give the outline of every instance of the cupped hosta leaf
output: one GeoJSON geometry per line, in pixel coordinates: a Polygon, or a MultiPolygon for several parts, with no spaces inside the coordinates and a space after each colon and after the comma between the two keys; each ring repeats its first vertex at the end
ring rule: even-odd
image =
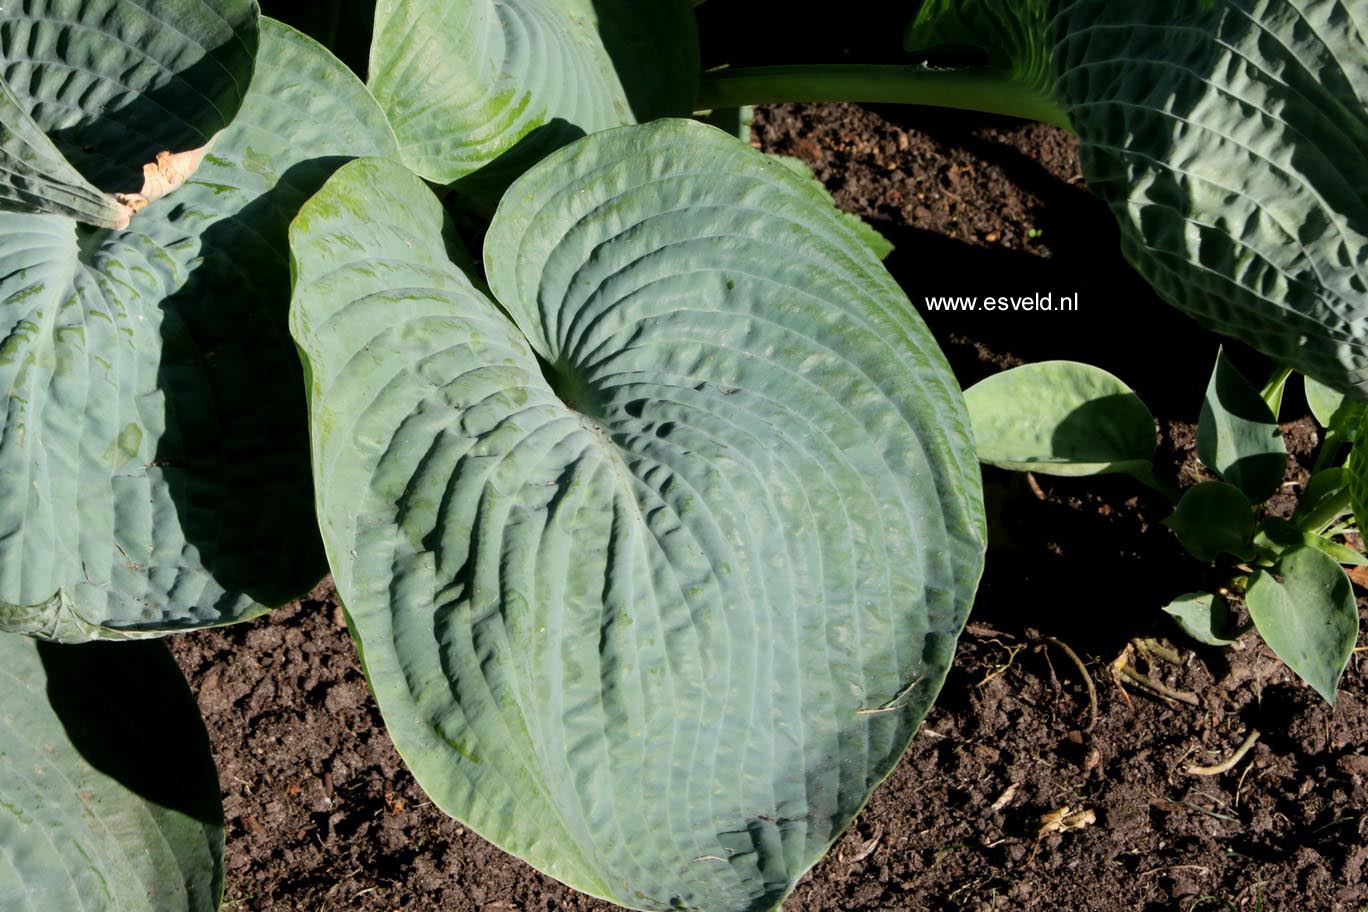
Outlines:
{"type": "Polygon", "coordinates": [[[1052,62],[1055,98],[1079,137],[1083,172],[1091,189],[1108,202],[1120,224],[1124,253],[1164,298],[1211,328],[1238,337],[1277,359],[1342,390],[1368,397],[1368,187],[1363,164],[1368,157],[1368,16],[1355,0],[1182,0],[1170,3],[1122,3],[1111,0],[937,0],[914,29],[914,43],[935,38],[975,43],[1014,63],[1008,72],[1034,86],[1035,61],[1045,54],[1052,62]]]}
{"type": "Polygon", "coordinates": [[[700,69],[692,8],[685,0],[379,0],[368,84],[388,115],[399,139],[404,162],[426,179],[448,184],[499,161],[479,178],[477,188],[499,190],[538,159],[579,136],[622,124],[691,113],[700,69]]]}
{"type": "Polygon", "coordinates": [[[323,572],[312,504],[298,362],[285,325],[290,280],[286,228],[299,206],[347,156],[395,152],[381,112],[357,80],[308,38],[267,21],[251,91],[232,126],[219,134],[190,182],[138,213],[127,232],[90,229],[60,216],[0,214],[1,386],[5,394],[0,437],[0,628],[69,640],[228,623],[259,612],[305,590],[323,572]]]}
{"type": "Polygon", "coordinates": [[[216,771],[198,709],[182,675],[164,645],[156,642],[63,646],[0,633],[0,839],[5,863],[0,865],[0,907],[9,912],[129,912],[217,912],[223,884],[223,822],[216,771]]]}
{"type": "Polygon", "coordinates": [[[1068,361],[1052,361],[1023,365],[988,377],[964,392],[981,461],[1006,469],[1070,476],[1120,472],[1147,473],[1158,441],[1153,418],[1139,397],[1114,375],[1091,365],[1068,361]]]}
{"type": "Polygon", "coordinates": [[[1055,84],[1052,59],[1048,48],[1040,39],[1048,30],[1053,3],[1049,0],[925,0],[904,36],[904,45],[909,51],[935,53],[943,49],[979,47],[988,54],[987,64],[1003,82],[1029,87],[1043,104],[1054,105],[1055,84]]]}
{"type": "Polygon", "coordinates": [[[291,232],[297,274],[291,324],[307,365],[320,519],[339,591],[349,610],[380,707],[399,750],[436,803],[496,843],[573,886],[635,909],[772,910],[838,835],[902,753],[943,681],[980,572],[984,533],[978,474],[962,402],[946,364],[914,310],[865,244],[807,181],[724,133],[688,120],[600,132],[554,154],[511,187],[486,238],[485,265],[499,308],[450,263],[441,208],[418,180],[393,164],[366,160],[346,167],[302,211],[291,232]]]}
{"type": "Polygon", "coordinates": [[[1352,654],[1359,627],[1358,611],[1349,578],[1333,558],[1313,547],[1301,546],[1284,552],[1272,570],[1258,569],[1250,579],[1245,599],[1252,620],[1267,643],[1283,661],[1330,704],[1334,704],[1337,684],[1352,654]]]}
{"type": "Polygon", "coordinates": [[[201,147],[230,122],[245,98],[258,45],[258,9],[252,0],[12,0],[0,21],[0,186],[0,199],[6,208],[71,215],[87,223],[109,227],[126,223],[128,214],[107,193],[136,191],[142,186],[143,170],[161,151],[182,152],[201,147]],[[77,193],[84,205],[73,207],[65,197],[77,193]],[[56,183],[38,192],[42,200],[31,199],[39,186],[56,183]]]}

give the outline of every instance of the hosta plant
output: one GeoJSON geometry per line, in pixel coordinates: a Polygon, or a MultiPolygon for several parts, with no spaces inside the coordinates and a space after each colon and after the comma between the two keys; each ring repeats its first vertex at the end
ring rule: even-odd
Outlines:
{"type": "Polygon", "coordinates": [[[1116,377],[1091,365],[1062,361],[1030,364],[993,375],[965,391],[981,461],[1002,468],[1068,477],[1120,472],[1134,476],[1174,500],[1174,511],[1164,522],[1193,557],[1229,568],[1230,577],[1221,591],[1178,594],[1165,609],[1188,634],[1207,645],[1226,646],[1245,631],[1230,624],[1227,596],[1241,600],[1258,632],[1281,659],[1330,703],[1358,638],[1358,608],[1344,567],[1368,567],[1368,559],[1345,539],[1357,530],[1352,514],[1367,515],[1361,473],[1342,465],[1342,449],[1356,437],[1364,408],[1306,377],[1307,399],[1325,434],[1315,467],[1290,518],[1260,514],[1259,506],[1282,487],[1289,459],[1276,417],[1288,371],[1278,371],[1261,392],[1220,352],[1202,404],[1197,429],[1197,456],[1214,477],[1192,485],[1181,493],[1159,477],[1152,462],[1157,443],[1154,419],[1139,398],[1116,377]]]}
{"type": "MultiPolygon", "coordinates": [[[[1104,3],[928,1],[908,36],[915,51],[970,44],[986,50],[983,67],[712,72],[700,84],[694,21],[687,0],[379,0],[364,82],[308,37],[260,15],[253,0],[19,0],[0,22],[0,375],[6,391],[0,437],[0,630],[59,640],[143,637],[248,619],[304,590],[330,565],[386,722],[401,752],[438,805],[570,885],[637,909],[773,909],[838,836],[905,748],[943,681],[982,566],[983,519],[969,417],[943,357],[877,258],[887,244],[836,209],[810,177],[687,115],[782,96],[925,101],[1035,116],[1077,131],[1090,184],[1117,212],[1128,256],[1168,300],[1344,391],[1363,392],[1364,111],[1362,17],[1344,5],[1293,0],[1194,0],[1160,10],[1104,3]],[[456,221],[484,247],[473,257],[457,238],[456,221]]],[[[1249,568],[1233,582],[1270,644],[1329,698],[1346,627],[1339,580],[1344,503],[1361,475],[1329,465],[1301,521],[1245,526],[1281,452],[1233,371],[1219,364],[1203,425],[1218,494],[1186,494],[1171,525],[1199,557],[1230,553],[1249,568]],[[1326,595],[1333,639],[1295,623],[1301,589],[1326,595]]],[[[1058,414],[1071,471],[1126,470],[1155,485],[1149,415],[1120,384],[1089,376],[1050,391],[1082,394],[1088,420],[1058,414]]],[[[128,840],[164,836],[155,883],[136,870],[133,887],[194,910],[217,902],[216,818],[154,798],[128,840]]],[[[127,644],[127,661],[164,667],[152,644],[127,644]]],[[[338,37],[343,17],[323,11],[309,20],[338,37]]]]}
{"type": "MultiPolygon", "coordinates": [[[[636,908],[741,910],[773,908],[836,838],[902,753],[943,681],[981,569],[984,521],[963,399],[934,341],[876,258],[877,238],[838,212],[811,178],[691,120],[619,126],[692,108],[696,55],[684,3],[525,2],[379,5],[367,85],[300,33],[258,15],[255,4],[107,1],[25,6],[0,26],[4,82],[0,234],[9,392],[0,460],[0,628],[58,640],[146,636],[245,619],[297,593],[320,575],[318,526],[388,727],[433,799],[498,843],[579,888],[636,908]],[[441,201],[420,178],[451,185],[478,205],[503,195],[478,268],[461,249],[441,201]],[[589,134],[521,176],[541,156],[589,134]]],[[[172,855],[199,849],[179,830],[165,837],[172,855]]]]}
{"type": "Polygon", "coordinates": [[[731,137],[694,121],[666,120],[593,134],[548,157],[512,185],[488,228],[480,272],[458,244],[436,196],[400,164],[368,158],[343,167],[303,209],[290,230],[296,283],[290,323],[306,367],[319,517],[332,568],[378,701],[397,747],[435,802],[494,842],[576,888],[637,909],[761,910],[775,908],[844,828],[904,750],[943,681],[980,572],[984,536],[978,477],[961,398],[938,348],[873,252],[810,181],[731,137]]]}

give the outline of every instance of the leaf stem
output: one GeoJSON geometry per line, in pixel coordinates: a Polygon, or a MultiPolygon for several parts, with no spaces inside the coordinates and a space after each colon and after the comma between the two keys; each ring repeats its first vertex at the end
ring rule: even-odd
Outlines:
{"type": "Polygon", "coordinates": [[[1071,129],[1067,115],[1053,99],[997,70],[987,68],[937,69],[922,65],[795,65],[713,70],[703,75],[696,106],[702,110],[787,102],[831,102],[906,103],[965,109],[1042,121],[1071,129]]]}

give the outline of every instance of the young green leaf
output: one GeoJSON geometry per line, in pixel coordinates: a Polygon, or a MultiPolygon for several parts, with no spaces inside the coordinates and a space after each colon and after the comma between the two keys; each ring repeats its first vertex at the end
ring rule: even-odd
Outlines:
{"type": "Polygon", "coordinates": [[[1228,605],[1224,599],[1211,593],[1198,592],[1181,595],[1163,609],[1188,636],[1207,645],[1222,647],[1233,643],[1240,633],[1234,630],[1230,621],[1228,605]]]}
{"type": "Polygon", "coordinates": [[[223,820],[216,769],[196,703],[168,649],[158,642],[61,646],[0,633],[0,838],[6,861],[0,868],[0,907],[9,910],[134,910],[141,912],[218,912],[223,885],[223,820]]]}
{"type": "Polygon", "coordinates": [[[1334,541],[1326,536],[1307,533],[1305,540],[1306,544],[1321,551],[1333,559],[1338,563],[1345,566],[1368,566],[1368,558],[1352,548],[1334,541]]]}
{"type": "MultiPolygon", "coordinates": [[[[1123,252],[1163,298],[1210,328],[1236,336],[1282,362],[1339,389],[1368,393],[1368,187],[1362,172],[1368,149],[1368,29],[1358,4],[1312,0],[1179,0],[1169,3],[1121,3],[1114,0],[934,0],[926,4],[908,35],[908,48],[923,51],[945,44],[983,48],[990,60],[984,71],[1055,104],[1079,136],[1083,171],[1089,187],[1109,204],[1121,227],[1123,252]]],[[[960,104],[983,108],[986,94],[963,72],[952,74],[967,86],[960,104]]],[[[940,104],[955,104],[953,91],[931,93],[940,104]]],[[[925,73],[929,89],[945,76],[925,73]]]]}
{"type": "Polygon", "coordinates": [[[1304,394],[1312,415],[1322,428],[1329,429],[1334,422],[1334,415],[1345,400],[1344,394],[1327,386],[1308,376],[1303,376],[1304,394]]]}
{"type": "Polygon", "coordinates": [[[1254,538],[1255,549],[1262,555],[1279,554],[1286,549],[1306,544],[1308,536],[1294,524],[1277,516],[1267,516],[1259,526],[1254,538]]]}
{"type": "Polygon", "coordinates": [[[1257,570],[1250,579],[1245,598],[1252,620],[1265,641],[1286,664],[1333,706],[1338,681],[1348,663],[1357,638],[1358,612],[1349,579],[1336,561],[1316,548],[1304,546],[1286,551],[1272,570],[1257,570]]]}
{"type": "Polygon", "coordinates": [[[1228,360],[1223,351],[1218,353],[1216,363],[1200,412],[1197,434],[1197,454],[1204,464],[1243,492],[1251,503],[1260,503],[1276,492],[1286,472],[1288,460],[1286,446],[1275,418],[1259,393],[1228,360]]]}
{"type": "Polygon", "coordinates": [[[370,58],[369,87],[388,115],[398,137],[403,161],[422,177],[445,185],[494,165],[462,189],[496,198],[506,184],[543,156],[578,137],[622,124],[692,114],[700,66],[694,17],[688,0],[380,0],[376,7],[375,36],[370,58]]]}
{"type": "Polygon", "coordinates": [[[1242,559],[1250,559],[1253,555],[1251,547],[1255,526],[1253,511],[1248,500],[1239,489],[1227,483],[1211,481],[1198,483],[1185,491],[1175,511],[1163,523],[1175,533],[1183,547],[1200,560],[1211,563],[1223,552],[1242,559]]]}
{"type": "Polygon", "coordinates": [[[1260,395],[1267,405],[1275,420],[1279,418],[1287,382],[1292,373],[1291,368],[1275,368],[1271,376],[1260,391],[1260,395]]]}
{"type": "Polygon", "coordinates": [[[1280,554],[1291,548],[1305,546],[1319,550],[1346,566],[1357,566],[1368,565],[1368,559],[1355,550],[1324,535],[1304,529],[1293,523],[1271,515],[1265,519],[1255,538],[1256,549],[1265,554],[1280,554]]]}
{"type": "Polygon", "coordinates": [[[729,136],[693,121],[665,121],[597,133],[553,154],[511,187],[484,242],[492,301],[453,264],[443,209],[418,179],[393,163],[366,159],[343,168],[299,214],[291,233],[297,280],[290,324],[307,366],[319,516],[339,592],[347,604],[382,714],[398,748],[433,801],[500,846],[574,887],[638,909],[771,910],[837,837],[903,752],[945,677],[981,568],[985,519],[966,413],[947,364],[906,298],[865,244],[809,182],[729,136]]]}
{"type": "Polygon", "coordinates": [[[148,205],[123,232],[86,228],[63,216],[0,213],[0,289],[7,335],[0,354],[4,436],[0,452],[0,629],[65,640],[155,632],[233,622],[304,592],[325,571],[313,513],[298,357],[284,326],[289,292],[287,221],[348,155],[397,153],[382,113],[357,79],[312,41],[277,23],[262,21],[260,52],[248,94],[231,126],[219,133],[193,176],[174,195],[148,205]]]}
{"type": "Polygon", "coordinates": [[[1323,532],[1338,519],[1352,512],[1349,471],[1344,467],[1332,467],[1315,472],[1309,479],[1295,509],[1292,520],[1301,529],[1314,533],[1323,532]]]}
{"type": "Polygon", "coordinates": [[[1154,419],[1141,400],[1120,380],[1102,369],[1076,362],[1052,361],[1024,365],[987,377],[965,392],[980,461],[1003,468],[1067,476],[1143,471],[1149,469],[1157,441],[1154,419]]]}

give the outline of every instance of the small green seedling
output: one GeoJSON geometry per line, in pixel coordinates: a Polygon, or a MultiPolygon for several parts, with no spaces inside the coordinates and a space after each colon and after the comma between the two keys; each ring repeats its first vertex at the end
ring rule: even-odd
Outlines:
{"type": "Polygon", "coordinates": [[[1265,514],[1259,507],[1283,486],[1288,454],[1275,416],[1288,373],[1280,370],[1261,392],[1220,351],[1201,408],[1197,436],[1198,459],[1217,477],[1178,491],[1157,476],[1152,458],[1158,441],[1153,418],[1138,397],[1116,377],[1091,365],[1062,361],[1033,363],[994,375],[965,391],[981,461],[1003,468],[1064,476],[1126,473],[1170,498],[1176,507],[1164,523],[1195,559],[1229,566],[1232,575],[1222,593],[1194,592],[1177,596],[1164,610],[1194,639],[1211,646],[1227,646],[1245,631],[1232,625],[1226,595],[1242,600],[1252,623],[1275,653],[1330,703],[1358,636],[1358,612],[1345,567],[1368,564],[1346,536],[1355,531],[1354,506],[1365,502],[1366,473],[1342,464],[1341,451],[1354,440],[1364,407],[1307,378],[1307,399],[1326,433],[1314,470],[1290,519],[1265,514]]]}

